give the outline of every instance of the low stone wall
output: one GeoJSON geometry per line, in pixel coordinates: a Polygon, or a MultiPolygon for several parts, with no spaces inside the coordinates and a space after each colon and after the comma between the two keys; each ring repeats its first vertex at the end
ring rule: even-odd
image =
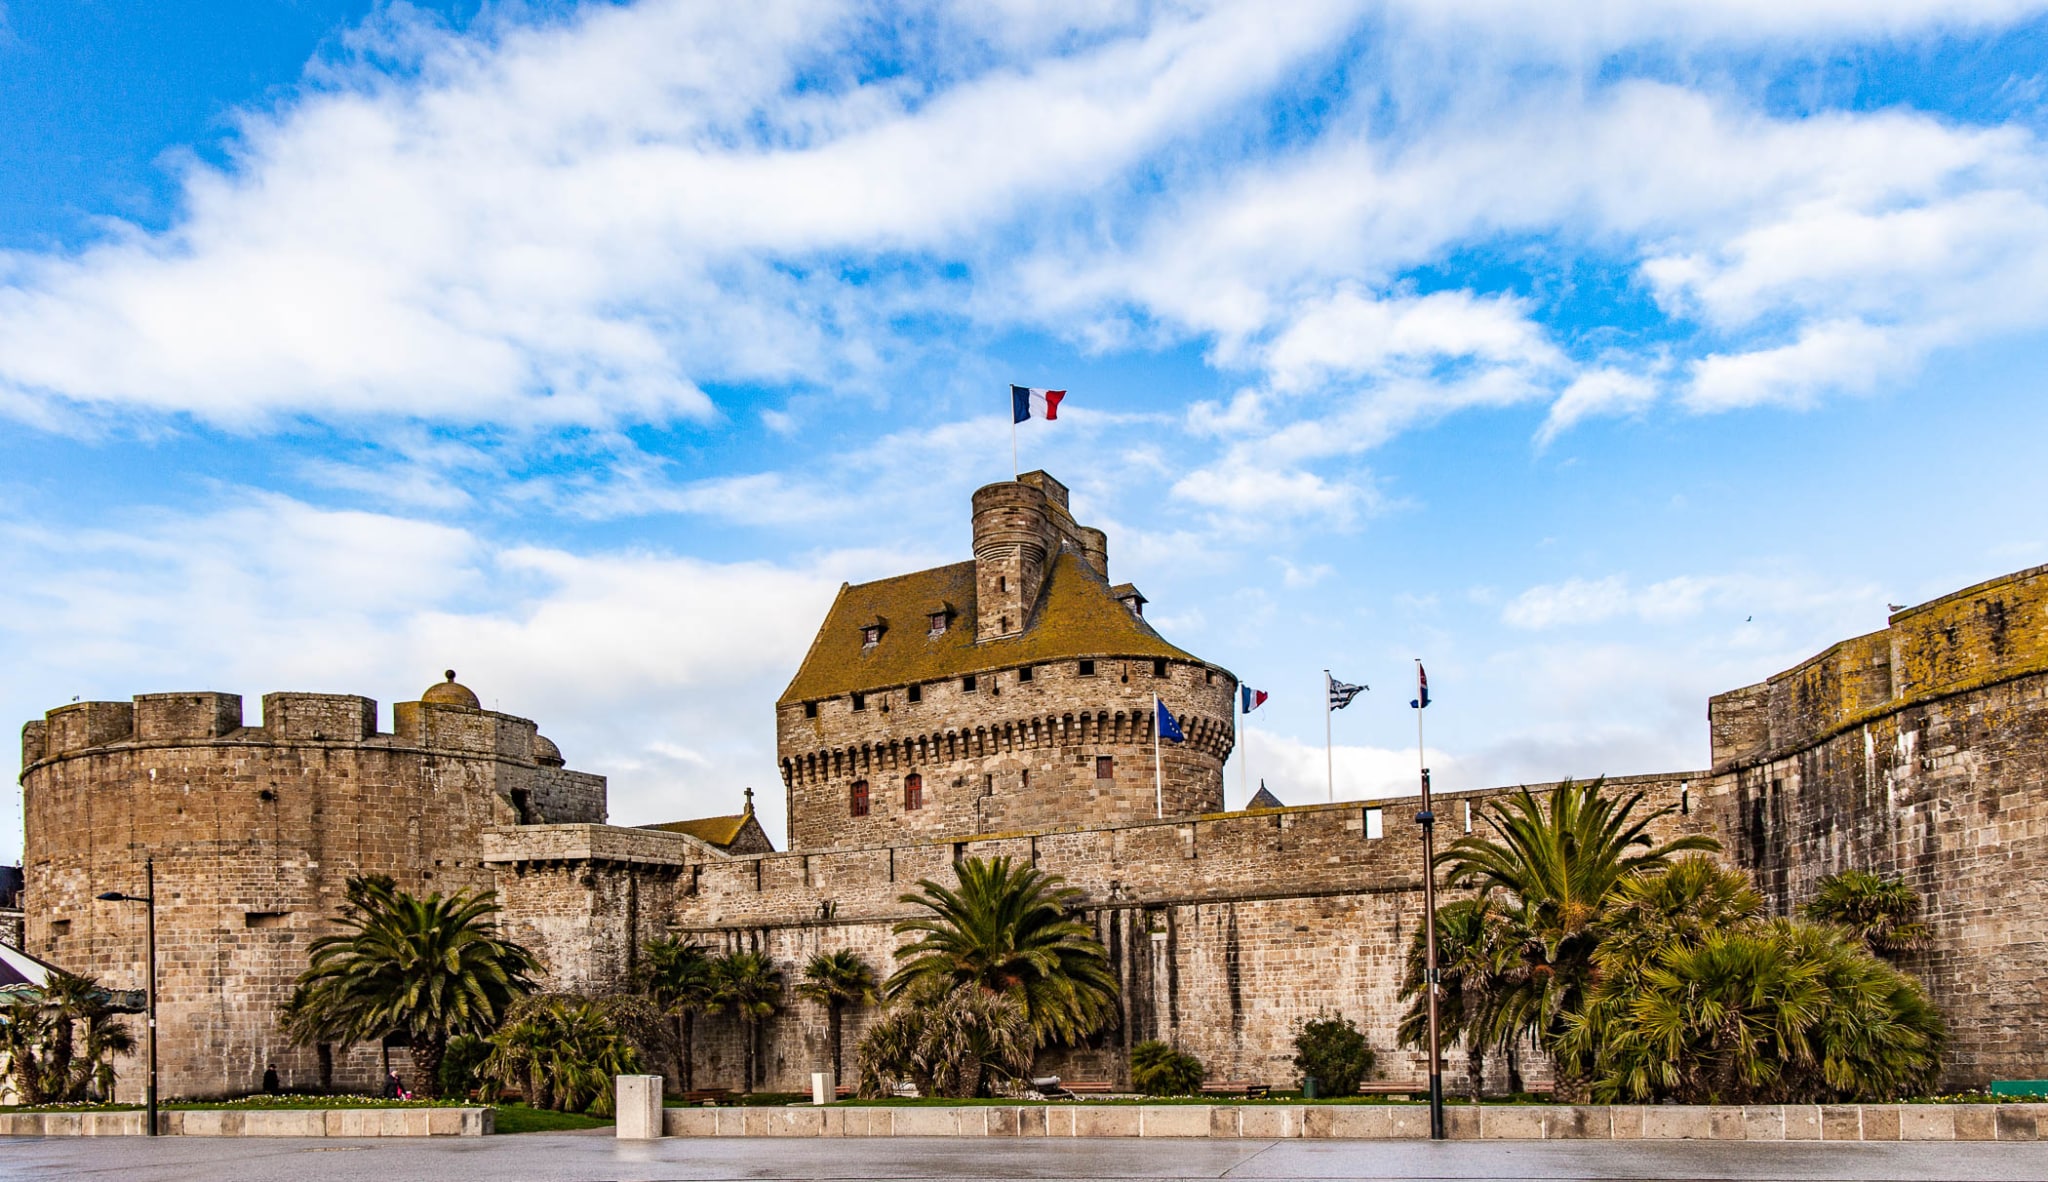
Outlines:
{"type": "MultiPolygon", "coordinates": [[[[172,1110],[159,1112],[159,1132],[164,1135],[274,1137],[374,1137],[483,1136],[494,1131],[494,1111],[486,1107],[384,1108],[208,1110],[172,1110]]],[[[101,1112],[0,1112],[0,1136],[142,1136],[145,1131],[145,1113],[139,1110],[101,1112]]]]}
{"type": "MultiPolygon", "coordinates": [[[[667,1136],[846,1137],[1163,1137],[1243,1139],[1427,1139],[1429,1111],[1421,1105],[1110,1105],[1081,1103],[1048,1106],[699,1108],[665,1110],[667,1136]]],[[[2048,1104],[1956,1105],[1587,1106],[1454,1106],[1447,1109],[1447,1132],[1452,1139],[1560,1140],[1939,1141],[2033,1141],[2048,1118],[2048,1104]]]]}

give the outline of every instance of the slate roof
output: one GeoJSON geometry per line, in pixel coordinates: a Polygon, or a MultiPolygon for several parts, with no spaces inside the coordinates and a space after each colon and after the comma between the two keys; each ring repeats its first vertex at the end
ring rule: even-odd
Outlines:
{"type": "Polygon", "coordinates": [[[1171,644],[1117,601],[1107,581],[1079,555],[1064,549],[1054,561],[1029,627],[1018,635],[980,643],[975,640],[976,599],[975,564],[971,560],[869,583],[842,586],[804,661],[777,704],[832,697],[854,691],[946,679],[972,673],[1083,656],[1163,658],[1200,663],[1199,659],[1171,644]],[[956,610],[943,635],[929,635],[929,615],[940,601],[956,610]],[[879,619],[886,625],[877,645],[864,649],[860,628],[879,619]]]}
{"type": "Polygon", "coordinates": [[[1277,809],[1287,807],[1273,795],[1262,780],[1260,789],[1245,806],[1246,811],[1264,809],[1277,809]]]}

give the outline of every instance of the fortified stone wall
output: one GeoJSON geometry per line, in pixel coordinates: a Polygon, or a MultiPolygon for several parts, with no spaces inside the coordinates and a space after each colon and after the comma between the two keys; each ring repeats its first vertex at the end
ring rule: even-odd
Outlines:
{"type": "Polygon", "coordinates": [[[1165,816],[1212,812],[1222,809],[1222,768],[1235,740],[1231,701],[1236,679],[1202,663],[1103,654],[1030,666],[1028,681],[1017,668],[984,671],[972,677],[921,683],[918,703],[900,687],[863,694],[859,711],[850,696],[778,706],[778,740],[786,755],[793,848],[875,844],[909,838],[1047,827],[1088,817],[1103,821],[1151,816],[1156,812],[1152,698],[1156,692],[1175,712],[1187,741],[1160,745],[1165,816]],[[855,783],[867,784],[868,815],[850,816],[849,796],[855,783]],[[914,774],[921,781],[921,808],[906,809],[905,778],[914,774]]]}
{"type": "MultiPolygon", "coordinates": [[[[763,950],[785,972],[782,1012],[763,1031],[765,1087],[798,1091],[828,1057],[824,1013],[792,993],[802,966],[815,952],[853,949],[882,975],[894,965],[892,923],[917,911],[898,899],[926,878],[951,886],[958,858],[1009,856],[1062,876],[1084,892],[1084,911],[1109,949],[1122,986],[1123,1021],[1095,1047],[1046,1064],[1072,1078],[1125,1079],[1128,1047],[1143,1038],[1167,1038],[1200,1057],[1214,1076],[1283,1083],[1293,1078],[1290,1046],[1295,1023],[1325,1011],[1357,1020],[1381,1056],[1381,1076],[1406,1081],[1423,1072],[1418,1058],[1395,1048],[1401,958],[1420,915],[1420,832],[1412,798],[1193,817],[878,847],[722,859],[677,845],[652,847],[596,825],[496,831],[486,847],[523,938],[536,941],[551,965],[574,966],[563,987],[603,990],[618,985],[637,945],[665,931],[687,935],[711,947],[763,950]],[[622,901],[635,889],[636,928],[623,923],[622,901]],[[627,885],[657,863],[660,886],[627,885]]],[[[1704,831],[1711,820],[1690,804],[1704,773],[1612,780],[1617,791],[1645,791],[1647,804],[1687,807],[1660,825],[1661,834],[1704,831]]],[[[736,1023],[712,1018],[700,1024],[696,1082],[738,1086],[740,1048],[736,1023]]],[[[1464,831],[1468,811],[1495,792],[1439,795],[1440,836],[1448,842],[1464,831]]],[[[872,1014],[847,1017],[849,1049],[872,1014]]]]}
{"type": "MultiPolygon", "coordinates": [[[[40,957],[118,989],[143,987],[145,908],[94,900],[106,890],[145,894],[144,859],[155,859],[159,957],[160,1085],[166,1097],[238,1094],[257,1086],[267,1065],[275,1064],[287,1087],[311,1087],[318,1083],[317,1056],[285,1046],[275,1023],[312,940],[331,931],[350,875],[381,872],[414,893],[489,888],[494,878],[480,858],[483,830],[549,809],[561,821],[602,821],[604,780],[561,769],[558,752],[523,718],[432,702],[400,704],[395,734],[378,734],[376,702],[344,695],[270,694],[263,699],[263,726],[243,727],[242,699],[232,694],[180,693],[65,706],[24,727],[27,948],[40,957]]],[[[376,1052],[361,1049],[336,1065],[339,1084],[374,1087],[376,1052]]],[[[132,1062],[121,1070],[120,1096],[139,1096],[141,1075],[132,1062]]]]}
{"type": "Polygon", "coordinates": [[[2048,646],[2048,567],[2019,572],[1896,614],[1887,630],[1844,643],[1767,682],[1717,697],[1710,706],[1717,772],[1709,805],[1736,862],[1751,869],[1776,911],[1787,914],[1812,896],[1822,877],[1850,868],[1903,877],[1926,901],[1933,946],[1904,964],[1924,978],[1950,1025],[1946,1083],[1953,1087],[1978,1087],[1993,1079],[2036,1078],[2048,1054],[2039,1032],[2048,1021],[2048,911],[2037,905],[2038,884],[2048,877],[2048,646]]]}

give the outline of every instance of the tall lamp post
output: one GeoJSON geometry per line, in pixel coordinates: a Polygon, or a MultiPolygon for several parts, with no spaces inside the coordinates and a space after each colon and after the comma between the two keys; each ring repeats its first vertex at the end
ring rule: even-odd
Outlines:
{"type": "Polygon", "coordinates": [[[145,861],[146,895],[138,896],[112,891],[99,894],[97,900],[113,902],[139,902],[146,905],[147,942],[146,953],[146,1030],[145,1035],[147,1072],[145,1086],[146,1135],[158,1136],[157,1047],[157,1029],[156,926],[153,857],[145,861]]]}

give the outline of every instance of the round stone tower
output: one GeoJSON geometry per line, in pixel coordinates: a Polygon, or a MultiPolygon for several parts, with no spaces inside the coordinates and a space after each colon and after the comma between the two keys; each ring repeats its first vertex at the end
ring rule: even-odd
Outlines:
{"type": "Polygon", "coordinates": [[[1223,766],[1234,746],[1234,676],[1164,641],[1142,617],[1144,598],[1133,586],[1108,584],[1107,535],[1073,520],[1065,487],[1042,471],[979,489],[972,498],[973,560],[842,589],[806,660],[778,704],[778,746],[789,802],[792,851],[1214,812],[1223,809],[1223,766]],[[1186,739],[1154,746],[1155,700],[1172,714],[1186,739]]]}
{"type": "MultiPolygon", "coordinates": [[[[261,725],[245,727],[239,695],[205,692],[150,694],[125,702],[83,702],[61,707],[23,728],[27,949],[52,963],[121,990],[144,985],[144,908],[95,900],[103,892],[144,893],[144,861],[154,860],[158,936],[160,1087],[164,1097],[218,1097],[253,1090],[273,1063],[288,1088],[320,1084],[319,1054],[285,1045],[276,1022],[313,939],[330,932],[350,875],[385,874],[416,893],[490,888],[494,877],[480,859],[484,828],[540,821],[602,822],[605,812],[604,780],[564,769],[558,752],[527,720],[486,710],[451,674],[414,702],[395,705],[393,732],[379,733],[375,701],[347,695],[276,693],[263,697],[261,725]]],[[[334,1064],[337,1085],[374,1087],[378,1054],[364,1047],[334,1064]]],[[[138,1098],[143,1076],[138,1060],[121,1065],[117,1095],[138,1098]]]]}

